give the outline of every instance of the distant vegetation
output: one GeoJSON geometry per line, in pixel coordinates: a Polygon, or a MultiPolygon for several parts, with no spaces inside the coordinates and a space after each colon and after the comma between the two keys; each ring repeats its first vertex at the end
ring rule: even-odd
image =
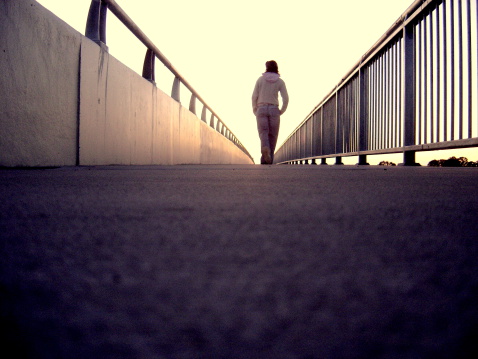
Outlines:
{"type": "Polygon", "coordinates": [[[395,166],[397,165],[393,162],[386,161],[382,161],[378,164],[381,166],[395,166]]]}
{"type": "Polygon", "coordinates": [[[433,160],[428,163],[428,166],[435,167],[478,167],[478,161],[470,161],[465,157],[461,157],[457,158],[453,156],[447,159],[433,160]]]}

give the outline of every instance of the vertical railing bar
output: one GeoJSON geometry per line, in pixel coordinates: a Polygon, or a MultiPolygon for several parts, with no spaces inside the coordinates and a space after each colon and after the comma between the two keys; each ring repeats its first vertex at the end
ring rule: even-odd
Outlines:
{"type": "Polygon", "coordinates": [[[370,139],[372,136],[371,134],[372,124],[371,120],[373,107],[371,105],[371,101],[372,97],[371,95],[372,87],[372,83],[371,64],[369,64],[364,67],[365,75],[366,75],[364,84],[366,84],[365,91],[366,95],[365,100],[367,101],[362,101],[361,104],[364,103],[365,108],[367,112],[367,116],[365,117],[366,123],[365,133],[367,137],[364,141],[366,140],[366,151],[371,149],[370,139]]]}
{"type": "Polygon", "coordinates": [[[343,153],[347,152],[347,147],[346,140],[347,142],[348,120],[348,114],[349,116],[348,107],[349,106],[348,99],[348,84],[344,87],[344,91],[343,106],[342,104],[343,110],[342,109],[343,114],[341,119],[342,127],[341,135],[342,137],[342,141],[341,146],[342,144],[341,152],[343,153]]]}
{"type": "Polygon", "coordinates": [[[374,141],[374,148],[372,149],[377,150],[379,147],[379,110],[380,112],[379,105],[379,74],[380,76],[379,69],[379,58],[377,58],[374,64],[374,105],[374,133],[373,137],[374,141]]]}
{"type": "Polygon", "coordinates": [[[391,49],[390,46],[387,50],[387,57],[386,55],[387,60],[386,64],[387,68],[387,72],[386,77],[387,75],[386,88],[386,135],[385,140],[386,138],[386,142],[385,144],[386,148],[390,148],[391,123],[391,115],[390,111],[391,105],[390,107],[391,101],[390,95],[391,91],[391,68],[390,61],[391,49]]]}
{"type": "Polygon", "coordinates": [[[324,104],[320,109],[320,154],[322,155],[324,154],[323,147],[323,120],[324,104]]]}
{"type": "Polygon", "coordinates": [[[393,148],[395,144],[394,137],[395,139],[395,126],[394,101],[395,79],[395,69],[394,58],[395,54],[394,43],[392,43],[390,49],[390,61],[389,59],[390,67],[390,97],[389,95],[390,101],[389,108],[390,118],[390,132],[389,134],[390,142],[389,144],[390,148],[393,148]]]}
{"type": "Polygon", "coordinates": [[[394,124],[394,130],[393,147],[398,147],[398,136],[397,138],[398,130],[398,85],[399,87],[398,80],[398,74],[399,70],[398,66],[398,48],[399,40],[398,37],[394,45],[394,55],[393,59],[394,67],[394,87],[393,102],[394,124]]]}
{"type": "Polygon", "coordinates": [[[349,141],[349,151],[352,152],[355,148],[355,136],[354,138],[355,130],[356,111],[355,106],[355,88],[356,82],[354,77],[350,85],[350,120],[349,141]]]}
{"type": "Polygon", "coordinates": [[[434,57],[435,53],[434,48],[434,18],[430,10],[430,19],[429,23],[430,29],[429,33],[430,39],[430,124],[429,122],[430,128],[430,142],[433,143],[434,141],[434,126],[435,104],[435,81],[434,77],[435,73],[434,68],[434,57]]]}
{"type": "Polygon", "coordinates": [[[349,89],[349,84],[347,84],[345,92],[344,111],[345,113],[342,119],[344,123],[343,125],[344,129],[343,134],[342,149],[343,147],[342,153],[344,153],[348,152],[348,133],[350,128],[349,124],[350,124],[349,116],[350,116],[349,89]]]}
{"type": "MultiPolygon", "coordinates": [[[[415,134],[416,130],[415,116],[416,110],[415,106],[416,102],[415,98],[416,86],[416,72],[415,57],[416,47],[414,42],[416,38],[415,35],[415,26],[412,22],[403,28],[403,38],[404,42],[403,51],[403,72],[402,76],[403,86],[403,106],[404,126],[403,141],[405,146],[411,146],[416,144],[416,138],[415,134]]],[[[404,165],[416,165],[415,158],[415,151],[404,151],[404,165]]]]}
{"type": "Polygon", "coordinates": [[[394,69],[394,106],[393,110],[394,116],[394,128],[393,147],[398,147],[398,136],[397,138],[398,130],[398,86],[399,86],[398,82],[398,78],[397,76],[399,71],[397,58],[398,56],[398,42],[399,44],[398,38],[394,45],[394,55],[393,59],[394,65],[393,63],[394,69]]]}
{"type": "Polygon", "coordinates": [[[381,130],[381,118],[382,120],[381,111],[382,111],[381,106],[381,94],[382,80],[381,82],[382,76],[381,57],[378,58],[377,71],[377,134],[376,132],[377,140],[377,149],[381,149],[381,139],[382,135],[381,130]]]}
{"type": "Polygon", "coordinates": [[[397,70],[398,72],[397,65],[397,42],[395,41],[392,48],[392,69],[393,73],[392,80],[392,116],[393,130],[392,143],[392,147],[397,147],[397,70]]]}
{"type": "Polygon", "coordinates": [[[377,126],[376,133],[377,141],[376,145],[377,149],[381,149],[381,140],[382,136],[381,127],[382,116],[381,114],[382,110],[381,106],[382,100],[382,66],[381,55],[378,59],[377,68],[377,126]]]}
{"type": "Polygon", "coordinates": [[[354,101],[355,107],[355,151],[358,151],[359,149],[360,122],[359,123],[360,113],[359,114],[360,106],[360,98],[361,94],[360,89],[360,71],[357,76],[357,79],[355,89],[355,103],[354,101]]]}
{"type": "Polygon", "coordinates": [[[353,138],[352,134],[353,128],[353,105],[352,96],[354,81],[352,78],[349,82],[348,86],[347,99],[347,108],[348,106],[347,113],[348,126],[347,131],[347,143],[346,152],[350,152],[353,147],[353,138]]]}
{"type": "Polygon", "coordinates": [[[346,104],[347,110],[346,108],[347,115],[345,118],[347,122],[346,130],[345,134],[346,140],[344,144],[345,145],[344,149],[346,153],[350,151],[350,138],[351,140],[350,134],[351,126],[352,128],[351,115],[352,111],[351,110],[351,96],[350,98],[351,89],[350,87],[352,83],[351,79],[347,85],[346,99],[347,105],[346,104]]]}
{"type": "Polygon", "coordinates": [[[340,144],[340,150],[343,154],[346,150],[346,141],[347,123],[347,119],[348,113],[347,109],[348,105],[347,100],[347,91],[348,91],[347,87],[349,85],[344,86],[344,93],[342,107],[342,112],[340,121],[342,129],[340,132],[340,136],[341,140],[339,144],[340,144]]]}
{"type": "Polygon", "coordinates": [[[384,59],[385,76],[384,81],[384,120],[385,118],[384,125],[384,148],[389,148],[390,120],[389,115],[389,111],[390,105],[389,107],[390,79],[390,67],[389,63],[390,55],[390,47],[388,46],[385,48],[384,59]]]}
{"type": "Polygon", "coordinates": [[[399,39],[400,43],[398,54],[399,74],[398,78],[399,84],[398,97],[399,95],[399,103],[398,107],[399,115],[399,132],[398,136],[399,142],[399,146],[402,146],[403,140],[403,134],[402,136],[403,128],[403,122],[404,124],[403,117],[402,104],[404,100],[403,91],[402,86],[403,88],[403,66],[402,68],[403,63],[402,58],[404,42],[403,40],[403,36],[399,39]]]}
{"type": "Polygon", "coordinates": [[[353,80],[350,80],[349,84],[348,85],[348,91],[347,108],[348,106],[347,113],[348,113],[347,118],[348,123],[347,134],[347,139],[346,152],[350,152],[351,146],[351,141],[352,137],[351,135],[351,131],[353,127],[352,124],[354,123],[352,122],[353,116],[352,118],[353,111],[351,94],[352,90],[351,88],[353,84],[353,80]]]}
{"type": "Polygon", "coordinates": [[[355,137],[355,122],[357,118],[356,110],[355,106],[356,92],[355,85],[356,87],[356,81],[355,76],[350,85],[350,109],[351,113],[350,118],[350,130],[349,134],[350,138],[349,141],[350,145],[349,148],[351,152],[355,150],[355,144],[356,146],[355,137]]]}
{"type": "Polygon", "coordinates": [[[352,99],[354,112],[353,121],[354,126],[354,130],[352,134],[354,147],[353,146],[352,151],[358,151],[358,134],[359,132],[358,127],[359,123],[358,122],[358,113],[359,107],[358,109],[358,104],[360,100],[359,90],[358,83],[359,85],[360,72],[357,72],[357,78],[354,82],[354,85],[352,99]]]}
{"type": "Polygon", "coordinates": [[[446,141],[448,140],[448,134],[447,130],[448,128],[447,124],[448,116],[448,92],[447,88],[448,84],[447,80],[448,72],[448,68],[447,70],[448,63],[447,59],[448,55],[447,40],[447,13],[446,8],[447,2],[443,2],[443,9],[442,13],[443,19],[443,55],[444,53],[443,60],[443,74],[444,72],[443,78],[444,84],[443,89],[444,93],[443,95],[444,101],[443,105],[444,107],[443,112],[444,110],[443,118],[444,136],[443,140],[446,141]]]}
{"type": "Polygon", "coordinates": [[[358,105],[360,97],[359,86],[359,74],[358,72],[356,80],[354,82],[353,106],[354,110],[354,117],[353,121],[354,125],[354,133],[353,131],[354,144],[353,151],[358,151],[359,149],[359,137],[358,139],[359,131],[359,115],[358,111],[359,111],[358,105]]]}
{"type": "Polygon", "coordinates": [[[368,132],[367,145],[367,149],[370,150],[374,149],[373,143],[374,133],[374,120],[373,122],[375,108],[374,105],[374,63],[371,63],[368,67],[368,74],[369,72],[368,80],[369,84],[368,89],[368,93],[369,93],[367,106],[368,106],[369,110],[368,123],[369,121],[368,132]]]}
{"type": "Polygon", "coordinates": [[[350,143],[350,151],[355,151],[357,150],[356,133],[356,122],[357,118],[356,107],[356,98],[357,94],[356,83],[356,78],[354,78],[351,85],[350,97],[351,105],[351,117],[350,143]]]}
{"type": "Polygon", "coordinates": [[[472,53],[471,30],[471,15],[470,0],[467,0],[467,40],[468,62],[468,135],[467,139],[472,137],[472,107],[473,103],[472,94],[472,53]]]}
{"type": "Polygon", "coordinates": [[[380,76],[379,58],[376,59],[374,72],[375,70],[375,77],[374,100],[375,113],[374,124],[374,149],[378,149],[379,147],[379,140],[380,136],[379,131],[379,114],[380,110],[379,105],[380,105],[379,100],[379,74],[380,76]]]}
{"type": "Polygon", "coordinates": [[[357,75],[357,79],[354,84],[354,95],[353,99],[354,109],[354,134],[353,132],[354,139],[354,146],[353,151],[358,151],[359,149],[359,136],[358,138],[359,132],[359,104],[358,106],[360,99],[359,81],[359,77],[360,71],[357,75]]]}
{"type": "Polygon", "coordinates": [[[381,101],[381,110],[380,139],[381,137],[380,145],[380,149],[384,149],[385,127],[385,85],[386,87],[385,80],[385,64],[384,53],[382,53],[381,58],[381,97],[380,95],[381,101]]]}
{"type": "Polygon", "coordinates": [[[315,132],[316,123],[315,125],[316,112],[314,112],[311,117],[311,148],[310,153],[311,151],[311,156],[315,156],[315,145],[316,139],[315,132]]]}
{"type": "Polygon", "coordinates": [[[383,141],[382,148],[386,148],[388,147],[387,143],[388,137],[388,88],[389,81],[388,76],[388,49],[386,46],[383,56],[384,56],[383,67],[384,71],[383,86],[383,131],[382,135],[383,137],[383,141]]]}
{"type": "Polygon", "coordinates": [[[337,152],[337,145],[338,127],[338,114],[339,116],[338,109],[338,92],[336,88],[334,101],[335,107],[334,105],[335,114],[334,118],[335,126],[334,141],[334,145],[333,147],[336,154],[337,152]]]}
{"type": "Polygon", "coordinates": [[[376,78],[375,80],[376,75],[375,70],[375,61],[373,61],[370,66],[370,73],[371,71],[370,80],[370,99],[369,97],[370,105],[370,125],[369,148],[371,150],[375,150],[375,117],[376,109],[375,96],[376,88],[375,84],[376,78]]]}
{"type": "Polygon", "coordinates": [[[455,81],[455,18],[454,1],[450,1],[450,54],[451,54],[450,58],[451,62],[450,67],[450,89],[451,93],[450,106],[450,132],[450,140],[455,140],[455,94],[456,90],[455,81]]]}
{"type": "Polygon", "coordinates": [[[396,70],[397,72],[396,63],[396,51],[395,40],[391,48],[391,70],[392,74],[391,79],[391,132],[391,146],[392,148],[396,147],[396,104],[395,100],[396,88],[396,70]]]}
{"type": "Polygon", "coordinates": [[[417,53],[418,61],[417,72],[418,92],[416,95],[417,103],[418,101],[417,108],[417,117],[418,139],[419,144],[423,143],[422,134],[423,123],[422,110],[423,101],[422,100],[422,85],[423,75],[422,71],[423,43],[423,22],[421,21],[417,24],[416,29],[415,38],[418,43],[418,55],[417,53]]]}
{"type": "Polygon", "coordinates": [[[383,88],[382,101],[383,108],[382,110],[383,114],[382,131],[382,149],[387,148],[387,128],[388,124],[387,113],[388,108],[387,104],[388,88],[388,70],[387,66],[388,56],[388,51],[386,47],[383,56],[383,77],[382,82],[383,80],[383,85],[382,90],[383,88]]]}
{"type": "Polygon", "coordinates": [[[388,104],[388,112],[389,116],[388,123],[388,148],[391,148],[393,145],[393,60],[393,45],[392,43],[389,49],[388,60],[389,71],[388,96],[389,103],[388,104]]]}
{"type": "Polygon", "coordinates": [[[350,143],[351,117],[351,99],[350,95],[351,91],[350,89],[351,81],[347,86],[347,100],[346,98],[347,104],[347,114],[346,119],[348,123],[347,126],[346,137],[345,152],[349,152],[350,148],[350,143]]]}
{"type": "Polygon", "coordinates": [[[375,113],[376,109],[375,104],[375,61],[374,61],[368,66],[369,72],[369,83],[370,83],[368,91],[369,95],[368,100],[369,111],[369,115],[368,122],[369,120],[368,139],[368,150],[375,150],[374,144],[375,132],[375,113]]]}
{"type": "Polygon", "coordinates": [[[355,104],[354,100],[355,88],[355,78],[353,78],[350,83],[349,98],[350,113],[349,118],[349,144],[348,151],[351,152],[354,150],[355,146],[354,134],[355,132],[355,118],[356,120],[355,111],[355,104]]]}
{"type": "Polygon", "coordinates": [[[441,113],[440,109],[441,103],[440,99],[441,93],[441,69],[440,62],[442,58],[440,51],[440,5],[438,4],[436,8],[436,37],[437,37],[436,41],[437,47],[436,51],[437,57],[437,70],[436,103],[436,142],[440,142],[440,119],[441,113]]]}
{"type": "Polygon", "coordinates": [[[424,16],[423,23],[423,37],[424,41],[423,45],[424,49],[424,76],[423,80],[424,86],[424,92],[423,96],[424,100],[423,129],[423,144],[427,144],[428,134],[428,108],[429,104],[428,93],[428,43],[427,39],[428,35],[427,26],[428,26],[427,15],[424,16]]]}
{"type": "Polygon", "coordinates": [[[366,127],[365,131],[366,137],[366,149],[371,151],[372,147],[371,145],[372,131],[372,125],[373,107],[371,103],[373,98],[372,94],[373,88],[372,77],[373,79],[372,68],[371,62],[364,67],[366,78],[365,76],[365,80],[366,88],[365,86],[366,99],[365,103],[367,114],[366,119],[365,117],[366,123],[365,121],[366,127]]]}
{"type": "Polygon", "coordinates": [[[395,53],[394,42],[391,44],[390,63],[391,74],[390,89],[390,148],[393,148],[395,144],[395,115],[394,111],[395,107],[394,105],[395,83],[395,69],[396,71],[394,60],[395,53]]]}
{"type": "Polygon", "coordinates": [[[461,0],[458,0],[458,53],[459,57],[458,62],[458,86],[459,90],[458,95],[459,96],[458,100],[459,122],[459,140],[463,139],[463,120],[464,122],[463,115],[463,42],[462,19],[462,4],[461,0]]]}
{"type": "Polygon", "coordinates": [[[356,110],[356,94],[357,96],[356,87],[356,79],[355,76],[351,83],[350,98],[351,113],[350,120],[350,125],[351,123],[350,130],[350,150],[351,152],[356,150],[356,140],[355,136],[356,132],[356,121],[357,117],[356,110]]]}
{"type": "Polygon", "coordinates": [[[379,131],[380,109],[380,101],[379,103],[380,97],[380,59],[378,56],[376,63],[376,69],[375,67],[376,75],[375,80],[376,84],[375,89],[375,106],[376,110],[375,117],[375,135],[374,133],[375,141],[375,149],[379,149],[379,143],[380,135],[379,131]]]}
{"type": "Polygon", "coordinates": [[[316,112],[316,147],[315,145],[316,151],[316,155],[321,155],[321,151],[320,144],[321,139],[320,122],[320,113],[322,109],[322,107],[320,107],[316,112]]]}

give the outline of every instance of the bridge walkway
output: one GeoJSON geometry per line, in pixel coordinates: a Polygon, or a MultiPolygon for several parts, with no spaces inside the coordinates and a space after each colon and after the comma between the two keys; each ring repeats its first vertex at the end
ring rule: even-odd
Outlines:
{"type": "Polygon", "coordinates": [[[387,167],[376,166],[149,166],[65,167],[49,169],[0,169],[0,291],[4,347],[14,350],[20,357],[37,358],[459,358],[478,351],[474,340],[478,323],[477,298],[478,278],[477,169],[469,168],[387,167]]]}

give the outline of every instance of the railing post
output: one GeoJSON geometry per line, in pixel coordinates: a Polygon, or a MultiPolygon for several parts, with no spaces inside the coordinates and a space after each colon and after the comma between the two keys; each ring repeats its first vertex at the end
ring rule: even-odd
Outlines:
{"type": "Polygon", "coordinates": [[[342,121],[339,120],[340,116],[341,116],[339,102],[339,89],[336,89],[335,96],[335,145],[334,147],[336,155],[338,153],[343,153],[343,132],[342,121]]]}
{"type": "Polygon", "coordinates": [[[196,96],[193,94],[191,94],[191,97],[189,107],[189,111],[193,113],[194,114],[196,114],[196,96]]]}
{"type": "Polygon", "coordinates": [[[171,97],[175,100],[180,103],[180,79],[177,77],[175,77],[173,84],[171,97]]]}
{"type": "Polygon", "coordinates": [[[321,158],[321,162],[320,165],[328,165],[326,161],[327,161],[327,158],[321,158]]]}
{"type": "Polygon", "coordinates": [[[360,151],[364,151],[367,150],[368,138],[368,107],[367,105],[368,101],[366,87],[367,81],[366,74],[362,66],[359,71],[359,130],[359,161],[356,165],[370,165],[367,162],[367,156],[360,154],[360,151]]]}
{"type": "Polygon", "coordinates": [[[107,51],[106,40],[106,25],[107,5],[100,0],[92,0],[90,5],[85,32],[85,36],[99,45],[107,51]]]}
{"type": "Polygon", "coordinates": [[[201,115],[201,120],[206,123],[207,123],[206,116],[206,106],[203,105],[203,107],[201,115]]]}
{"type": "Polygon", "coordinates": [[[211,114],[210,121],[210,127],[214,128],[214,114],[211,114]]]}
{"type": "MultiPolygon", "coordinates": [[[[416,76],[415,59],[415,24],[412,22],[403,28],[403,34],[404,43],[403,48],[403,73],[402,77],[403,85],[402,96],[404,129],[403,138],[404,146],[410,146],[415,145],[415,102],[416,98],[415,81],[416,76]]],[[[415,161],[415,151],[404,151],[403,165],[408,166],[414,166],[418,165],[415,161]]]]}
{"type": "Polygon", "coordinates": [[[143,69],[142,77],[151,82],[155,85],[155,55],[152,49],[147,49],[144,62],[143,69]]]}

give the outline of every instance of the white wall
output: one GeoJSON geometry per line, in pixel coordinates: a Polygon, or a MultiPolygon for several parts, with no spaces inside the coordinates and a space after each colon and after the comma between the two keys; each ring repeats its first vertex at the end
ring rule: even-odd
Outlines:
{"type": "Polygon", "coordinates": [[[2,73],[0,85],[0,166],[41,166],[130,164],[134,165],[153,164],[249,164],[253,161],[230,141],[210,127],[187,109],[104,51],[96,44],[83,36],[33,0],[0,1],[0,69],[2,73]]]}
{"type": "Polygon", "coordinates": [[[54,16],[35,1],[0,1],[0,166],[37,166],[76,165],[77,145],[78,78],[81,35],[66,24],[54,16]]]}

